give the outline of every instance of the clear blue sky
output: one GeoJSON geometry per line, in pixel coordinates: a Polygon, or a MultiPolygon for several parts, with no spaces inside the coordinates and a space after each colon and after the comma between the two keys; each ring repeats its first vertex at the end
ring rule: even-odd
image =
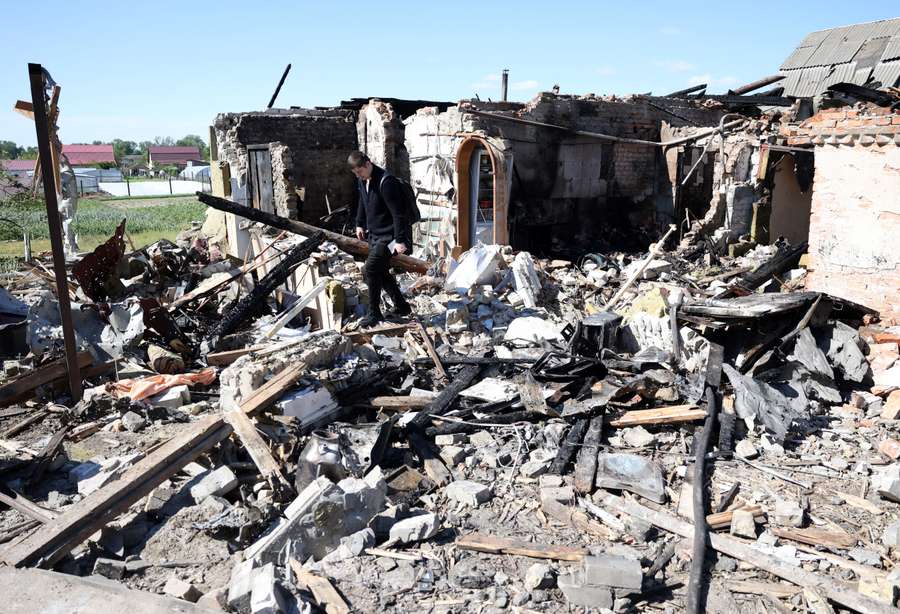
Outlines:
{"type": "Polygon", "coordinates": [[[332,105],[351,97],[380,96],[454,101],[474,95],[498,99],[500,69],[510,68],[511,99],[524,100],[559,83],[562,93],[664,93],[706,80],[712,93],[771,74],[808,31],[900,16],[896,1],[737,2],[555,1],[348,2],[192,1],[146,3],[44,0],[39,9],[31,2],[4,2],[0,7],[5,56],[0,68],[0,139],[35,145],[33,124],[11,110],[16,99],[30,99],[26,62],[42,62],[62,87],[60,133],[64,143],[122,138],[137,141],[193,133],[206,137],[215,113],[264,109],[287,62],[294,65],[278,100],[278,106],[332,105]]]}

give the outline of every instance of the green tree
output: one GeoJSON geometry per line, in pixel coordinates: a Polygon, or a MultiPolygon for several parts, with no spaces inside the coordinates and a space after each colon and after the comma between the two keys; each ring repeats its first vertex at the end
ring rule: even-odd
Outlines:
{"type": "Polygon", "coordinates": [[[17,159],[21,151],[15,142],[3,140],[4,141],[0,141],[0,159],[17,159]]]}
{"type": "Polygon", "coordinates": [[[18,158],[21,159],[28,159],[35,160],[38,158],[39,154],[38,150],[36,146],[31,146],[33,147],[20,148],[18,158]]]}
{"type": "Polygon", "coordinates": [[[200,136],[189,134],[174,143],[178,146],[196,146],[200,151],[203,160],[209,160],[209,148],[205,141],[200,136]]]}
{"type": "Polygon", "coordinates": [[[136,142],[119,139],[114,139],[112,142],[115,158],[120,165],[125,155],[131,155],[140,154],[141,150],[139,146],[136,142]]]}

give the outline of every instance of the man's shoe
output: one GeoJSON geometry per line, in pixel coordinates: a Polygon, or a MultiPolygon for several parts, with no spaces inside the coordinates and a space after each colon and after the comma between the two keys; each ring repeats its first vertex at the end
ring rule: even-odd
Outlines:
{"type": "Polygon", "coordinates": [[[383,316],[380,314],[369,314],[362,318],[359,324],[360,328],[370,328],[374,326],[383,320],[383,316]]]}
{"type": "Polygon", "coordinates": [[[388,311],[389,315],[395,317],[402,317],[410,315],[412,312],[411,306],[405,300],[402,304],[396,305],[388,311]]]}

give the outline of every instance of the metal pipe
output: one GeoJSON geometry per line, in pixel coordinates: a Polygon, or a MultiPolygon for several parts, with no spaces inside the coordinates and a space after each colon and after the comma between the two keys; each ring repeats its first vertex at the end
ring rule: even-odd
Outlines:
{"type": "Polygon", "coordinates": [[[739,87],[728,91],[728,95],[742,95],[758,89],[765,86],[782,80],[786,78],[786,75],[778,74],[766,77],[739,87]]]}
{"type": "Polygon", "coordinates": [[[501,101],[506,102],[507,100],[508,85],[508,81],[509,69],[503,69],[501,77],[501,101]]]}
{"type": "Polygon", "coordinates": [[[266,108],[271,110],[279,93],[282,87],[291,68],[290,62],[285,69],[277,86],[266,108]]]}
{"type": "Polygon", "coordinates": [[[669,94],[665,95],[665,97],[676,97],[685,95],[704,90],[707,88],[707,84],[703,83],[698,85],[687,88],[673,92],[669,94]]]}
{"type": "Polygon", "coordinates": [[[82,392],[81,378],[71,314],[71,309],[60,218],[58,207],[56,187],[53,168],[50,135],[46,102],[46,91],[43,68],[40,64],[29,63],[28,68],[32,97],[34,118],[42,175],[57,291],[57,296],[63,333],[70,393],[74,404],[81,400],[82,392]]]}

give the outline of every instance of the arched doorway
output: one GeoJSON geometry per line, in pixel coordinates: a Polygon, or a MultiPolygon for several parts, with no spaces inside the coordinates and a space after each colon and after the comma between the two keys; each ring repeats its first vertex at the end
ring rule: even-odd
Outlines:
{"type": "Polygon", "coordinates": [[[456,244],[459,251],[465,251],[478,242],[504,244],[508,243],[506,167],[505,161],[485,138],[475,135],[466,137],[458,148],[456,158],[457,193],[457,237],[456,244]]]}

